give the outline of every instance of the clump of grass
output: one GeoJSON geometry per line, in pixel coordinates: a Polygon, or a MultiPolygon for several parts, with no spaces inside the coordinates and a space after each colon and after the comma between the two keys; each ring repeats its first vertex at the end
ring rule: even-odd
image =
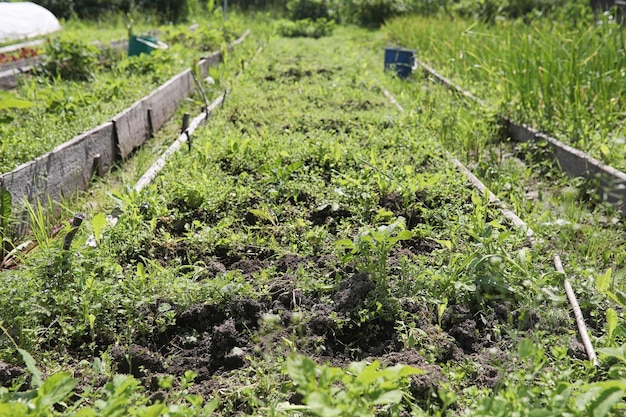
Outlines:
{"type": "Polygon", "coordinates": [[[439,18],[399,18],[389,23],[385,29],[388,38],[405,46],[416,47],[418,58],[429,62],[459,84],[498,105],[502,112],[518,121],[531,124],[570,143],[622,169],[626,168],[626,160],[620,156],[626,148],[623,138],[626,134],[623,124],[623,109],[626,104],[626,80],[623,30],[606,17],[600,24],[589,24],[584,26],[539,19],[528,23],[505,21],[491,26],[463,20],[439,18]]]}
{"type": "Polygon", "coordinates": [[[276,29],[278,34],[284,37],[305,37],[318,38],[331,35],[334,29],[335,25],[334,21],[323,18],[313,20],[308,18],[294,21],[286,20],[281,20],[276,23],[276,29]]]}

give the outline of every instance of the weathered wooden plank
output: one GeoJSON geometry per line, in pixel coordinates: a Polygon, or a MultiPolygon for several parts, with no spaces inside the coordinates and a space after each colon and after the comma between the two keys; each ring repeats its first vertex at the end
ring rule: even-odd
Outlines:
{"type": "Polygon", "coordinates": [[[41,56],[36,56],[28,58],[24,58],[17,61],[11,62],[4,64],[0,65],[0,73],[9,70],[15,70],[20,73],[20,69],[26,67],[31,68],[35,66],[41,62],[46,56],[41,56]]]}
{"type": "Polygon", "coordinates": [[[115,127],[118,142],[119,152],[122,158],[127,158],[130,153],[135,149],[141,146],[149,136],[147,116],[147,112],[144,108],[143,101],[138,101],[128,108],[115,116],[112,120],[115,127]]]}
{"type": "Polygon", "coordinates": [[[10,192],[13,201],[16,202],[27,200],[30,202],[35,201],[36,197],[42,194],[42,190],[45,190],[47,186],[47,170],[49,153],[39,157],[34,160],[19,166],[11,172],[3,174],[0,178],[3,187],[10,192]]]}
{"type": "MultiPolygon", "coordinates": [[[[57,202],[77,191],[86,189],[94,175],[102,176],[108,172],[120,154],[125,157],[135,148],[143,144],[151,132],[160,129],[165,122],[174,115],[182,100],[194,91],[195,85],[190,69],[187,69],[171,79],[148,96],[115,116],[111,122],[107,122],[59,146],[50,152],[18,167],[13,171],[0,175],[0,186],[9,191],[14,202],[14,217],[21,221],[16,227],[17,236],[23,236],[28,231],[28,216],[21,203],[25,200],[34,205],[39,201],[46,205],[49,200],[57,202]]],[[[216,52],[201,61],[200,70],[206,75],[210,66],[221,62],[221,52],[216,52]]],[[[6,71],[14,86],[16,69],[6,71]]],[[[187,130],[193,130],[199,122],[195,119],[187,130]]],[[[248,31],[235,44],[240,43],[248,35],[248,31]]],[[[0,86],[2,81],[0,73],[0,86]]]]}
{"type": "MultiPolygon", "coordinates": [[[[13,233],[17,236],[23,236],[29,231],[28,218],[28,214],[23,201],[27,201],[32,204],[39,198],[43,200],[40,196],[44,195],[44,191],[47,187],[47,170],[49,153],[19,166],[14,170],[8,173],[3,174],[0,178],[0,183],[11,195],[13,203],[12,212],[12,216],[16,221],[13,227],[13,233]]],[[[46,204],[47,200],[41,203],[46,204]]]]}
{"type": "Polygon", "coordinates": [[[173,116],[181,101],[193,91],[193,80],[191,74],[191,70],[188,69],[173,77],[143,100],[143,109],[151,109],[152,118],[151,125],[154,131],[159,130],[166,121],[173,116]]]}
{"type": "Polygon", "coordinates": [[[68,196],[75,191],[85,189],[94,174],[103,175],[110,169],[114,162],[116,153],[113,126],[110,121],[90,131],[85,133],[58,147],[52,151],[28,163],[21,165],[11,172],[4,174],[0,177],[3,185],[11,194],[13,200],[17,202],[25,200],[33,204],[39,201],[46,201],[49,197],[53,200],[57,200],[63,196],[68,196]]]}
{"type": "Polygon", "coordinates": [[[8,45],[1,48],[0,49],[0,53],[8,53],[12,52],[28,47],[34,47],[44,43],[46,39],[40,39],[38,40],[28,41],[15,44],[8,45]]]}
{"type": "Polygon", "coordinates": [[[17,84],[17,74],[19,74],[19,71],[15,69],[11,69],[0,72],[0,89],[7,90],[11,89],[16,88],[17,84]]]}
{"type": "Polygon", "coordinates": [[[555,150],[555,156],[561,167],[568,175],[576,177],[578,176],[586,178],[590,182],[590,186],[594,189],[597,195],[617,208],[626,214],[626,173],[607,165],[585,153],[561,142],[554,138],[542,133],[538,133],[537,138],[546,140],[555,150]]]}
{"type": "Polygon", "coordinates": [[[94,175],[104,175],[114,163],[117,151],[114,135],[113,123],[109,122],[77,137],[56,148],[49,154],[48,161],[46,194],[54,200],[69,196],[74,192],[86,189],[89,183],[94,175]]]}
{"type": "MultiPolygon", "coordinates": [[[[511,138],[516,141],[523,142],[544,139],[550,144],[554,152],[554,157],[562,170],[571,177],[581,177],[587,180],[598,196],[626,214],[626,173],[607,165],[585,153],[561,142],[554,138],[526,125],[516,123],[506,116],[502,119],[511,138]]],[[[418,65],[422,67],[426,74],[433,77],[439,82],[473,101],[485,106],[485,102],[479,99],[453,82],[418,60],[418,65]]]]}
{"type": "Polygon", "coordinates": [[[554,157],[562,170],[571,177],[581,177],[587,179],[590,186],[600,198],[626,213],[626,173],[607,165],[583,152],[533,128],[507,120],[509,136],[514,140],[522,142],[540,139],[544,140],[552,147],[554,157]]]}
{"type": "Polygon", "coordinates": [[[508,131],[509,137],[513,140],[519,142],[526,142],[535,140],[536,137],[539,132],[536,130],[526,125],[522,124],[518,124],[509,118],[504,116],[501,121],[508,131]]]}

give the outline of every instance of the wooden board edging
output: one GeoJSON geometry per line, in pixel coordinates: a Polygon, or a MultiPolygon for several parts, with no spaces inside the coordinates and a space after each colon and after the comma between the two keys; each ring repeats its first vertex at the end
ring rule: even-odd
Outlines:
{"type": "MultiPolygon", "coordinates": [[[[183,100],[194,92],[196,87],[191,70],[186,69],[172,77],[149,94],[114,116],[108,121],[56,147],[51,151],[19,166],[9,172],[0,175],[0,187],[10,192],[13,203],[13,215],[18,222],[13,229],[15,236],[24,236],[28,230],[28,217],[23,205],[25,201],[34,206],[38,203],[47,204],[48,199],[55,202],[70,196],[75,192],[88,188],[94,176],[104,177],[119,158],[127,158],[134,150],[143,145],[153,132],[159,130],[174,114],[183,100]]],[[[221,63],[222,55],[218,50],[199,62],[201,72],[208,73],[208,67],[221,63]]],[[[240,43],[250,34],[248,29],[233,45],[240,43]]],[[[8,71],[17,72],[16,68],[8,71]]]]}
{"type": "MultiPolygon", "coordinates": [[[[571,177],[581,177],[588,181],[591,188],[605,201],[626,214],[626,173],[604,163],[580,150],[565,144],[557,139],[526,125],[518,123],[505,116],[501,118],[511,139],[520,142],[544,140],[554,149],[554,157],[562,170],[571,177]]],[[[417,66],[421,66],[426,75],[433,77],[439,83],[482,106],[487,106],[486,102],[478,98],[452,81],[440,74],[431,67],[416,59],[417,66]]]]}
{"type": "Polygon", "coordinates": [[[508,133],[512,140],[522,142],[544,140],[550,145],[554,153],[554,157],[562,170],[571,177],[581,177],[589,181],[589,185],[596,193],[601,198],[626,214],[626,174],[575,148],[562,142],[555,138],[530,127],[505,118],[508,133]]]}

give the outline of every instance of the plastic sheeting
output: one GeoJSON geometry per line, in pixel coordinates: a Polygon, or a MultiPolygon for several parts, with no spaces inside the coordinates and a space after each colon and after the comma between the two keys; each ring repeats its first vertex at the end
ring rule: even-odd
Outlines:
{"type": "Polygon", "coordinates": [[[31,2],[0,2],[0,42],[4,42],[16,39],[22,39],[29,38],[50,33],[61,29],[58,19],[48,10],[43,7],[31,2]]]}

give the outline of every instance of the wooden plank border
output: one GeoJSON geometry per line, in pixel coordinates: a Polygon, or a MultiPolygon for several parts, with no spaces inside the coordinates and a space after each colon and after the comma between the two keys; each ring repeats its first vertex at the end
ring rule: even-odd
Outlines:
{"type": "Polygon", "coordinates": [[[562,170],[571,177],[584,177],[598,196],[626,214],[626,173],[616,169],[585,153],[529,126],[517,123],[507,118],[503,118],[508,133],[512,140],[520,142],[543,140],[549,144],[553,151],[553,155],[562,170]]]}
{"type": "MultiPolygon", "coordinates": [[[[604,163],[580,150],[565,144],[555,138],[529,126],[516,122],[503,115],[501,119],[508,134],[512,140],[520,142],[544,140],[552,147],[554,157],[562,171],[571,177],[583,177],[588,183],[590,188],[601,198],[626,215],[626,173],[604,163]]],[[[425,74],[432,77],[438,82],[468,99],[477,103],[482,106],[487,106],[487,103],[440,74],[432,68],[420,61],[416,60],[417,65],[422,68],[425,74]]]]}
{"type": "Polygon", "coordinates": [[[113,117],[112,122],[114,125],[118,148],[120,156],[125,159],[137,148],[141,146],[148,138],[150,134],[147,117],[147,112],[144,106],[144,101],[140,100],[125,110],[113,117]]]}
{"type": "Polygon", "coordinates": [[[154,131],[159,130],[163,125],[174,113],[184,98],[190,95],[194,88],[194,84],[190,68],[172,78],[143,99],[143,108],[147,109],[151,109],[151,116],[150,125],[154,131]]]}
{"type": "MultiPolygon", "coordinates": [[[[14,231],[17,236],[26,235],[28,227],[23,202],[26,201],[32,205],[42,202],[46,203],[48,198],[54,202],[70,196],[77,191],[84,190],[88,188],[94,176],[104,177],[119,158],[127,158],[134,150],[143,145],[153,132],[161,128],[166,121],[172,117],[184,98],[193,93],[195,86],[191,70],[187,69],[176,75],[148,95],[116,115],[109,121],[58,146],[51,151],[0,176],[0,187],[10,192],[13,202],[13,216],[21,222],[16,226],[14,231]]],[[[208,68],[222,62],[222,52],[215,52],[199,62],[201,73],[208,74],[208,68]]],[[[228,48],[239,44],[250,34],[249,29],[228,48]]]]}

